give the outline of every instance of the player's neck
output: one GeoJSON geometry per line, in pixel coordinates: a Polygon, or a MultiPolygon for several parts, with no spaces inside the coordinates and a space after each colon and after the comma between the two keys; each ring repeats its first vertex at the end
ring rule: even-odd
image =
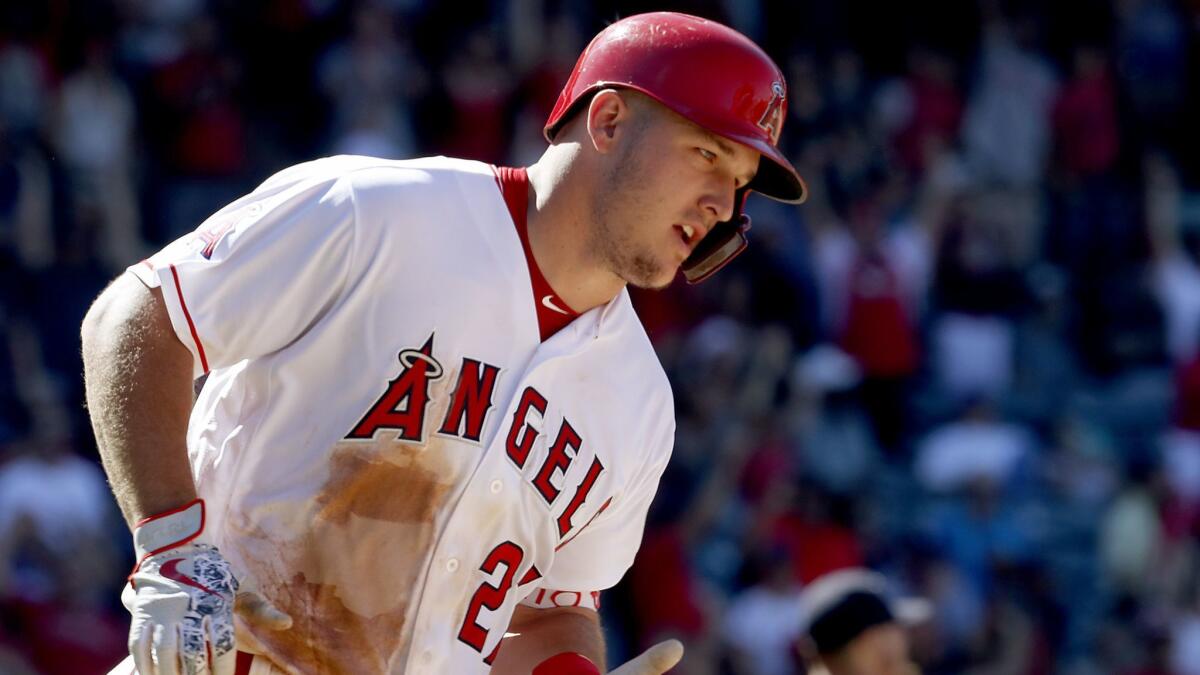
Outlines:
{"type": "Polygon", "coordinates": [[[558,161],[548,153],[528,169],[530,187],[527,224],[530,247],[541,271],[550,285],[566,304],[581,313],[608,302],[624,288],[624,281],[599,265],[589,249],[590,214],[578,205],[589,203],[589,196],[582,191],[583,181],[569,170],[569,162],[558,161]]]}

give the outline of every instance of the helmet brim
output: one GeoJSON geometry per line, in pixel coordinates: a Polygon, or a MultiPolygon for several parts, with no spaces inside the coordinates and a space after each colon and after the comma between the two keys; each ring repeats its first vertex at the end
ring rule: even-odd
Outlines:
{"type": "Polygon", "coordinates": [[[754,138],[742,138],[731,135],[725,135],[732,140],[757,151],[760,155],[759,167],[754,177],[748,185],[749,189],[781,202],[797,204],[802,203],[808,196],[807,186],[796,170],[778,148],[754,138]]]}

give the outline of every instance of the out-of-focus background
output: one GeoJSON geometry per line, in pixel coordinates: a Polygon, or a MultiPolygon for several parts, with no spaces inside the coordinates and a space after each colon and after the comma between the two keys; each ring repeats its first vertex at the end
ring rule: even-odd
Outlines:
{"type": "Polygon", "coordinates": [[[736,263],[703,285],[637,295],[638,306],[677,390],[679,439],[632,572],[603,598],[613,660],[668,634],[683,638],[690,651],[678,672],[776,675],[803,671],[794,655],[798,589],[826,571],[858,564],[881,570],[898,592],[929,598],[936,613],[913,634],[915,657],[926,674],[1200,674],[1200,154],[1200,3],[1195,0],[711,1],[694,3],[561,0],[366,0],[51,0],[0,3],[0,673],[103,673],[123,655],[127,619],[117,595],[131,561],[128,536],[101,474],[83,402],[77,327],[88,305],[108,280],[285,165],[338,152],[400,157],[445,154],[511,164],[532,163],[544,146],[539,129],[583,44],[609,20],[647,9],[682,9],[724,21],[759,41],[786,71],[791,91],[782,143],[811,186],[812,198],[800,208],[752,198],[753,245],[736,263]]]}

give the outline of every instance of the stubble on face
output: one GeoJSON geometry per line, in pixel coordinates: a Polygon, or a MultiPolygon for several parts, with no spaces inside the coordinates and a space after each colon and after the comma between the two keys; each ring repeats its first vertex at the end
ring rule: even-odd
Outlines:
{"type": "Polygon", "coordinates": [[[632,121],[630,131],[612,163],[604,174],[594,194],[593,212],[593,225],[589,237],[590,248],[599,263],[629,284],[639,288],[659,290],[668,286],[673,278],[657,256],[641,244],[638,235],[643,224],[638,215],[651,212],[655,197],[652,193],[652,178],[645,162],[643,139],[654,121],[647,117],[655,113],[643,101],[637,112],[644,117],[632,121]]]}

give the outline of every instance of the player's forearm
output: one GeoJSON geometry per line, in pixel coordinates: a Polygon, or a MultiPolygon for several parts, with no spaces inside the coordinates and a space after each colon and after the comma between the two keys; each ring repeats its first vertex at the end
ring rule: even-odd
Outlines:
{"type": "Polygon", "coordinates": [[[597,665],[601,672],[605,672],[604,643],[598,616],[594,611],[574,608],[536,609],[519,606],[507,631],[516,635],[505,637],[491,673],[504,675],[517,673],[528,674],[539,664],[551,657],[562,652],[573,652],[583,655],[597,665]]]}
{"type": "Polygon", "coordinates": [[[192,357],[172,331],[169,318],[159,290],[152,291],[130,275],[123,275],[107,288],[89,310],[82,327],[82,343],[87,403],[101,458],[118,502],[128,523],[177,507],[195,498],[195,489],[187,459],[185,437],[192,401],[192,357]]]}

